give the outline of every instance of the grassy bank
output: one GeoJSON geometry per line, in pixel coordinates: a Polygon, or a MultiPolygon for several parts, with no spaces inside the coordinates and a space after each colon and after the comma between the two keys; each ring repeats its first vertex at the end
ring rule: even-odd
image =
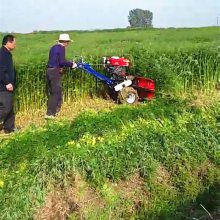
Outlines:
{"type": "MultiPolygon", "coordinates": [[[[31,127],[25,131],[8,139],[1,140],[0,157],[0,176],[1,181],[0,196],[0,219],[19,219],[40,218],[41,211],[45,209],[45,201],[49,201],[53,204],[53,198],[63,198],[59,203],[61,208],[51,209],[50,215],[65,216],[70,215],[73,219],[83,217],[90,219],[108,219],[111,215],[112,219],[141,217],[155,219],[161,217],[171,219],[178,208],[196,199],[199,194],[220,180],[218,171],[219,157],[217,150],[219,143],[219,133],[216,116],[220,108],[213,107],[209,108],[199,108],[188,101],[165,97],[146,104],[135,106],[118,106],[111,110],[93,111],[87,111],[79,115],[71,121],[64,121],[52,122],[41,128],[31,127]],[[83,195],[89,202],[89,195],[99,204],[98,209],[80,202],[83,195]],[[85,187],[80,188],[77,183],[85,187]],[[124,202],[127,197],[128,202],[124,202]]],[[[179,218],[183,213],[179,213],[179,218]]]]}
{"type": "MultiPolygon", "coordinates": [[[[49,47],[53,45],[60,32],[40,32],[28,34],[16,34],[18,46],[14,56],[18,74],[18,85],[16,97],[17,124],[25,128],[20,133],[0,138],[0,219],[85,219],[176,219],[203,218],[207,213],[200,203],[215,217],[219,199],[213,195],[219,195],[220,170],[219,145],[220,141],[219,130],[219,93],[214,86],[220,77],[219,54],[218,48],[219,40],[219,26],[210,28],[178,29],[140,29],[85,32],[75,31],[69,32],[71,37],[75,41],[68,49],[67,57],[71,59],[76,55],[83,55],[89,63],[96,64],[101,56],[111,55],[128,56],[133,62],[132,74],[149,77],[156,81],[156,97],[153,101],[131,106],[116,105],[107,101],[95,102],[88,95],[97,95],[101,85],[93,78],[79,71],[71,71],[63,77],[64,107],[57,120],[48,122],[43,121],[46,101],[45,92],[45,63],[47,59],[49,47]]],[[[103,71],[98,65],[93,68],[103,71]]]]}

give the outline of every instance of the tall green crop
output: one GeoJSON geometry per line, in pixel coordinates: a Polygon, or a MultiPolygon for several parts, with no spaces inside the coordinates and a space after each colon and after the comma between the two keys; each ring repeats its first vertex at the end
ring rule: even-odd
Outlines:
{"type": "MultiPolygon", "coordinates": [[[[219,40],[219,27],[213,27],[211,28],[173,29],[122,29],[85,32],[75,31],[69,33],[76,43],[70,44],[66,55],[67,59],[75,59],[77,62],[77,55],[83,56],[85,61],[93,65],[96,70],[103,73],[103,69],[98,66],[101,56],[124,56],[130,58],[132,62],[132,69],[127,72],[132,74],[151,78],[156,82],[156,93],[173,93],[177,94],[199,92],[208,93],[214,90],[217,82],[220,78],[220,61],[218,48],[219,40]]],[[[54,44],[54,40],[60,32],[37,32],[25,35],[17,34],[18,42],[17,48],[14,52],[15,64],[16,62],[18,87],[16,95],[16,110],[35,108],[39,108],[46,105],[45,79],[46,63],[49,48],[54,44]],[[25,54],[21,52],[25,50],[25,54]]],[[[73,71],[66,70],[66,74],[63,75],[63,89],[64,101],[70,101],[90,95],[96,95],[98,90],[102,85],[92,76],[79,70],[73,71]]]]}

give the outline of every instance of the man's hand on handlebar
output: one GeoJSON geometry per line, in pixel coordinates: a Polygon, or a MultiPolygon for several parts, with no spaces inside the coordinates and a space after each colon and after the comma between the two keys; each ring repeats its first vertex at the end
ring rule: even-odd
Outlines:
{"type": "Polygon", "coordinates": [[[76,69],[77,67],[77,63],[76,63],[73,61],[72,69],[76,69]]]}

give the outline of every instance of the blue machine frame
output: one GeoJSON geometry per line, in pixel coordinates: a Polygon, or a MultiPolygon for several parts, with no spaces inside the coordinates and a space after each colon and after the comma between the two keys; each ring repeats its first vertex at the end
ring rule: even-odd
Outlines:
{"type": "Polygon", "coordinates": [[[97,78],[102,81],[109,86],[113,86],[117,83],[115,81],[110,79],[102,74],[94,70],[90,65],[91,64],[85,63],[77,63],[77,68],[81,69],[92,75],[93,75],[97,78]]]}

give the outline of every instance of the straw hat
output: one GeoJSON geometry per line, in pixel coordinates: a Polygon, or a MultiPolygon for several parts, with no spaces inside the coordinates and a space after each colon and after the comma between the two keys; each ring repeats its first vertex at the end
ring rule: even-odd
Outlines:
{"type": "Polygon", "coordinates": [[[59,35],[59,39],[56,41],[65,41],[70,42],[74,41],[70,39],[69,34],[64,33],[59,35]]]}

